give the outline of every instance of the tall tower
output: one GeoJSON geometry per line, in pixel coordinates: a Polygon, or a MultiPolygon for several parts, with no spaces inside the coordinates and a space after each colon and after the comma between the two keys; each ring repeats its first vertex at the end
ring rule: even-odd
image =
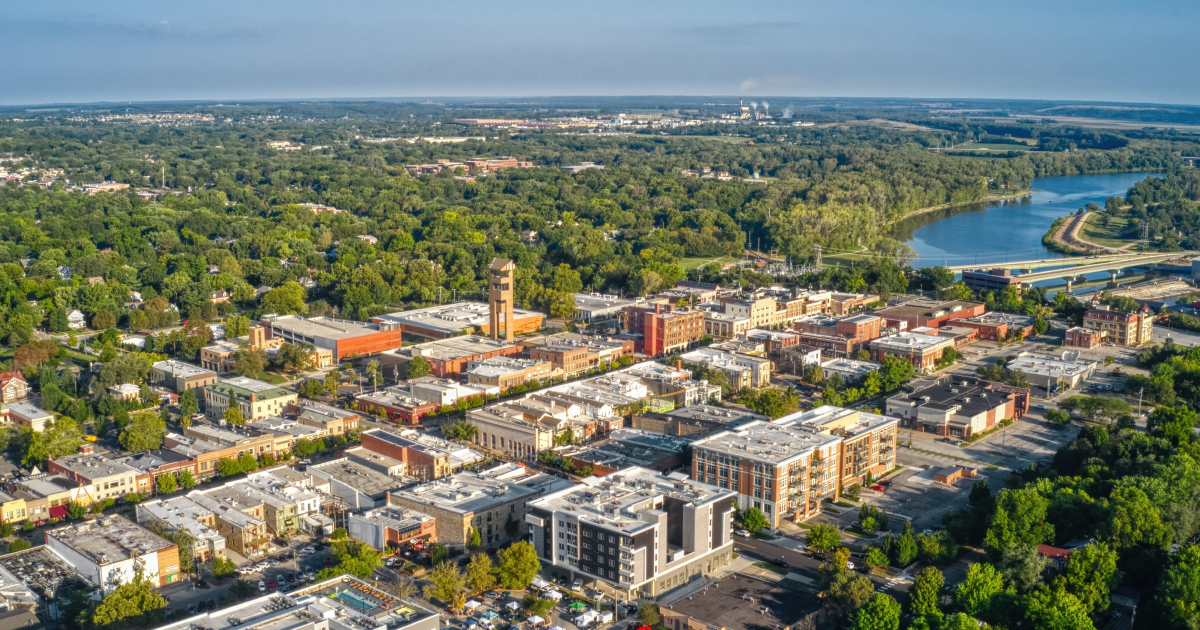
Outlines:
{"type": "Polygon", "coordinates": [[[491,339],[498,340],[502,323],[505,330],[505,340],[511,343],[514,339],[514,332],[513,297],[515,277],[515,264],[511,259],[494,258],[489,267],[489,322],[491,339]]]}

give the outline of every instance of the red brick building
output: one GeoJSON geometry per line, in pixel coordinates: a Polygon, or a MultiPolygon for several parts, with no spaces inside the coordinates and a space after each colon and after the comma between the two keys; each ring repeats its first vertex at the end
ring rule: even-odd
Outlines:
{"type": "Polygon", "coordinates": [[[953,319],[976,317],[984,314],[986,307],[984,303],[961,301],[940,301],[925,299],[915,299],[899,305],[876,310],[874,314],[887,320],[889,326],[894,322],[904,322],[909,330],[924,326],[937,328],[953,319]]]}
{"type": "Polygon", "coordinates": [[[1106,334],[1104,330],[1089,329],[1081,327],[1074,327],[1069,329],[1065,332],[1063,346],[1084,349],[1091,349],[1100,346],[1104,341],[1106,334]]]}
{"type": "Polygon", "coordinates": [[[626,327],[629,332],[643,334],[642,352],[647,355],[658,356],[685,349],[704,335],[704,311],[681,310],[670,304],[657,303],[652,305],[629,307],[626,316],[626,327]]]}

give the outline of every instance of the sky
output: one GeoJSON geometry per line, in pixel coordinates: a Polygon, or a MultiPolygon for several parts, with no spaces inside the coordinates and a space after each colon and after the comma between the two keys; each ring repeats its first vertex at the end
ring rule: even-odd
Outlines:
{"type": "Polygon", "coordinates": [[[0,105],[125,101],[487,96],[624,95],[727,95],[753,97],[857,96],[939,98],[1018,98],[1200,104],[1200,65],[1194,62],[1200,2],[1145,0],[1008,0],[1002,3],[973,0],[802,0],[742,2],[699,0],[510,1],[306,0],[58,0],[8,4],[0,21],[5,71],[0,82],[0,105]]]}

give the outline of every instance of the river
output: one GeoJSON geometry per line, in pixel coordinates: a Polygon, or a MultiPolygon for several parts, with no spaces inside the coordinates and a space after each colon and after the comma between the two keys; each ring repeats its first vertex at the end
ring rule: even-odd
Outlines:
{"type": "Polygon", "coordinates": [[[1038,178],[1033,183],[1032,194],[1016,200],[973,204],[919,216],[897,226],[897,236],[916,250],[917,258],[912,263],[912,267],[981,264],[1018,260],[1058,258],[1061,254],[1046,249],[1041,243],[1042,237],[1056,218],[1072,213],[1091,201],[1103,207],[1108,196],[1124,196],[1129,188],[1153,173],[1120,173],[1038,178]]]}

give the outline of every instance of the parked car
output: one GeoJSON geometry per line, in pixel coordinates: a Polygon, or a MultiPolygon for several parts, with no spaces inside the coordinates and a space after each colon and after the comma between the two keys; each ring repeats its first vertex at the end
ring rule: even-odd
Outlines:
{"type": "Polygon", "coordinates": [[[734,532],[739,536],[744,537],[750,537],[752,534],[748,530],[744,529],[738,529],[734,532]]]}
{"type": "Polygon", "coordinates": [[[257,584],[259,592],[261,593],[265,593],[267,591],[267,587],[266,583],[262,580],[259,580],[257,584]]]}
{"type": "Polygon", "coordinates": [[[886,491],[886,487],[880,484],[870,485],[870,489],[880,492],[884,492],[886,491]]]}
{"type": "Polygon", "coordinates": [[[315,575],[315,569],[311,566],[310,566],[305,569],[305,574],[310,578],[314,577],[315,575]]]}
{"type": "Polygon", "coordinates": [[[484,592],[484,596],[491,599],[496,599],[500,597],[499,593],[495,591],[489,591],[485,593],[484,592]]]}
{"type": "Polygon", "coordinates": [[[189,615],[193,615],[197,614],[197,607],[196,603],[191,603],[188,607],[188,613],[189,615]]]}
{"type": "Polygon", "coordinates": [[[207,609],[210,611],[215,611],[217,608],[217,604],[215,600],[210,598],[207,602],[207,609]]]}
{"type": "Polygon", "coordinates": [[[296,574],[293,572],[289,572],[286,577],[288,583],[294,583],[296,580],[296,574]]]}
{"type": "Polygon", "coordinates": [[[582,578],[576,578],[572,583],[571,587],[573,591],[579,592],[582,588],[583,582],[582,578]]]}
{"type": "Polygon", "coordinates": [[[272,578],[273,579],[268,579],[267,583],[266,583],[268,591],[269,590],[276,590],[277,586],[276,581],[272,578]]]}

